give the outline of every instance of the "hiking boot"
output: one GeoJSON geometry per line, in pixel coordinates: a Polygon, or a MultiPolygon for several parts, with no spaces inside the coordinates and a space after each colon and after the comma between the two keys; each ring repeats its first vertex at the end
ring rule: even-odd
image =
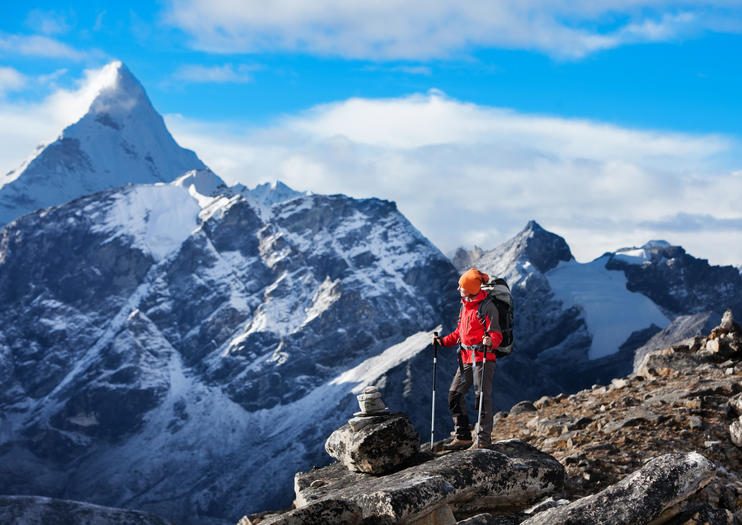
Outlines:
{"type": "Polygon", "coordinates": [[[461,450],[466,448],[473,444],[471,439],[464,439],[456,437],[453,440],[443,446],[443,450],[461,450]]]}
{"type": "Polygon", "coordinates": [[[488,449],[492,446],[491,443],[485,443],[481,442],[477,444],[473,442],[469,448],[468,446],[468,450],[483,449],[488,449]]]}

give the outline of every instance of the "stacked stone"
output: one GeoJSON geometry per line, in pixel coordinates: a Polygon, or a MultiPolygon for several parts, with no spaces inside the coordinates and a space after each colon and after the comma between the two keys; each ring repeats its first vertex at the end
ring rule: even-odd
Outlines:
{"type": "Polygon", "coordinates": [[[367,387],[361,395],[357,396],[360,409],[348,423],[331,434],[324,445],[328,454],[339,461],[351,471],[379,475],[396,471],[411,458],[418,454],[420,447],[419,435],[405,414],[391,414],[381,399],[381,395],[375,387],[367,387]]]}

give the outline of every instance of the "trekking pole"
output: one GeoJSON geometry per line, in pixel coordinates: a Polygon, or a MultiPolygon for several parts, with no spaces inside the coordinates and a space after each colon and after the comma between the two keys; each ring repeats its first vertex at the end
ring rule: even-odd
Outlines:
{"type": "Polygon", "coordinates": [[[477,377],[476,364],[476,351],[473,352],[474,370],[474,377],[477,378],[475,383],[479,389],[479,399],[478,418],[476,428],[476,436],[474,442],[475,448],[479,448],[479,434],[481,426],[482,405],[483,399],[483,390],[484,370],[486,359],[487,348],[482,344],[483,358],[481,369],[482,375],[481,379],[477,377]]]}
{"type": "Polygon", "coordinates": [[[437,372],[437,363],[438,341],[438,333],[437,331],[433,333],[435,338],[434,341],[433,376],[432,402],[431,417],[431,424],[430,447],[431,452],[433,451],[434,433],[435,407],[436,384],[437,372]]]}

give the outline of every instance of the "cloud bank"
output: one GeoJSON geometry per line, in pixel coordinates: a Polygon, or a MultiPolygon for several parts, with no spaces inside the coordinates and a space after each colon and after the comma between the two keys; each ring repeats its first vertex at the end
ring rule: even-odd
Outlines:
{"type": "Polygon", "coordinates": [[[498,47],[539,51],[558,58],[576,59],[597,51],[634,43],[668,41],[689,37],[704,31],[740,32],[742,8],[739,3],[722,0],[691,1],[649,0],[613,0],[591,1],[532,0],[517,2],[506,0],[433,0],[423,3],[406,0],[367,2],[350,2],[343,0],[316,0],[312,2],[239,0],[170,0],[165,12],[164,19],[189,35],[195,48],[212,52],[244,52],[285,51],[379,60],[445,58],[478,47],[498,47]]]}
{"type": "Polygon", "coordinates": [[[325,193],[343,193],[357,197],[377,197],[396,201],[401,211],[429,238],[447,253],[461,245],[491,248],[515,234],[531,219],[565,237],[579,260],[590,260],[606,251],[663,238],[713,262],[739,265],[742,261],[742,217],[738,201],[742,191],[742,146],[722,135],[695,135],[623,128],[598,122],[519,113],[505,109],[481,106],[456,100],[436,91],[393,99],[351,99],[310,109],[265,128],[240,130],[174,116],[165,117],[174,135],[182,144],[197,151],[204,161],[231,183],[240,182],[249,186],[277,178],[297,189],[325,193]]]}
{"type": "MultiPolygon", "coordinates": [[[[353,98],[315,107],[259,128],[195,120],[177,115],[165,116],[168,126],[179,144],[192,149],[229,183],[239,182],[251,186],[278,178],[296,189],[325,193],[342,193],[361,198],[376,197],[396,201],[402,213],[447,254],[460,245],[492,248],[518,232],[531,218],[566,238],[578,260],[590,260],[608,250],[645,243],[651,239],[665,239],[717,264],[742,264],[742,214],[738,203],[742,190],[742,145],[728,136],[631,129],[593,121],[524,113],[455,100],[436,91],[389,99],[353,98]]],[[[100,70],[89,70],[75,89],[57,91],[38,103],[0,103],[0,169],[14,170],[40,141],[52,141],[63,128],[82,117],[98,89],[100,70]]],[[[7,89],[39,79],[19,79],[13,71],[5,71],[7,89]]]]}

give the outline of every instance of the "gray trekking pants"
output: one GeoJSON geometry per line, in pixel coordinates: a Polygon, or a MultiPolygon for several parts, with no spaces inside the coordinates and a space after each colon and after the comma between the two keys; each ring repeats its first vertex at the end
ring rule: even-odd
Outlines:
{"type": "MultiPolygon", "coordinates": [[[[465,398],[466,394],[473,384],[474,377],[472,371],[473,365],[469,363],[463,363],[463,376],[458,366],[449,390],[449,409],[454,421],[456,438],[465,439],[471,439],[469,419],[467,413],[465,398]]],[[[481,362],[476,363],[477,377],[477,388],[483,385],[482,416],[479,435],[479,442],[486,445],[491,444],[491,435],[493,427],[493,406],[491,397],[495,367],[496,363],[492,361],[486,361],[483,367],[481,362]]],[[[477,389],[476,396],[475,410],[479,411],[479,392],[477,389]]],[[[479,415],[477,411],[475,418],[479,415]]]]}

